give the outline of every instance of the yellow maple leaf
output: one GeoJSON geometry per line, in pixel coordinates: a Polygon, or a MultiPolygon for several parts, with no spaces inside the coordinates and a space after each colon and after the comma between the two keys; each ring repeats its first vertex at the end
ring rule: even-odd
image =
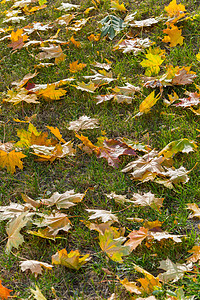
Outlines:
{"type": "Polygon", "coordinates": [[[57,127],[47,126],[46,126],[52,133],[52,135],[53,133],[55,137],[56,136],[61,142],[65,143],[67,142],[63,139],[61,134],[58,128],[57,127]]]}
{"type": "Polygon", "coordinates": [[[66,55],[62,52],[59,57],[55,57],[55,64],[57,64],[57,65],[61,62],[65,61],[66,55]]]}
{"type": "Polygon", "coordinates": [[[76,61],[75,61],[69,64],[70,69],[69,67],[70,72],[75,73],[82,70],[85,66],[86,68],[86,64],[82,63],[78,64],[78,60],[76,61]]]}
{"type": "Polygon", "coordinates": [[[176,0],[172,0],[169,4],[169,5],[165,7],[165,9],[170,17],[171,17],[177,16],[182,13],[186,10],[184,5],[180,4],[178,4],[177,5],[176,0]]]}
{"type": "Polygon", "coordinates": [[[99,34],[96,35],[92,34],[89,36],[88,35],[88,40],[91,41],[99,41],[101,35],[99,34]]]}
{"type": "Polygon", "coordinates": [[[160,70],[160,66],[164,60],[165,57],[164,54],[165,51],[164,51],[159,48],[152,49],[150,48],[147,52],[147,54],[145,54],[146,58],[140,63],[142,66],[147,68],[145,72],[145,75],[150,76],[153,74],[156,75],[158,74],[160,70]]]}
{"type": "Polygon", "coordinates": [[[7,167],[7,171],[11,173],[12,175],[15,171],[15,168],[16,166],[20,168],[21,169],[23,169],[23,161],[22,163],[21,159],[27,156],[22,153],[23,152],[17,152],[14,150],[8,153],[2,150],[0,150],[0,167],[2,168],[7,167]]]}
{"type": "Polygon", "coordinates": [[[65,95],[67,92],[66,90],[62,89],[61,88],[56,90],[56,86],[53,84],[47,84],[47,88],[45,89],[43,89],[37,92],[37,95],[41,96],[48,100],[59,100],[61,96],[65,95]]]}
{"type": "Polygon", "coordinates": [[[59,251],[59,249],[56,254],[52,256],[52,264],[60,264],[65,266],[71,269],[79,270],[85,263],[90,260],[89,254],[87,254],[83,256],[79,253],[79,250],[71,251],[68,254],[67,252],[65,248],[59,251]]]}
{"type": "Polygon", "coordinates": [[[111,0],[111,9],[114,10],[124,12],[127,10],[124,5],[124,3],[120,4],[119,5],[119,1],[117,0],[111,0]]]}
{"type": "Polygon", "coordinates": [[[155,98],[155,91],[152,92],[152,93],[148,95],[140,105],[139,108],[140,113],[148,113],[151,107],[153,107],[160,97],[160,94],[158,94],[155,98]]]}
{"type": "Polygon", "coordinates": [[[28,103],[39,103],[41,102],[37,101],[37,96],[34,94],[29,94],[29,91],[24,88],[22,88],[16,91],[10,90],[9,89],[6,96],[9,98],[3,98],[3,102],[10,102],[14,104],[12,105],[15,105],[23,101],[27,102],[28,103]]]}
{"type": "Polygon", "coordinates": [[[164,29],[163,32],[169,35],[167,36],[165,36],[162,40],[163,42],[168,43],[168,42],[170,43],[170,47],[174,47],[178,44],[182,45],[183,43],[183,39],[185,38],[181,36],[182,32],[181,28],[180,31],[177,26],[171,25],[171,28],[164,29]]]}

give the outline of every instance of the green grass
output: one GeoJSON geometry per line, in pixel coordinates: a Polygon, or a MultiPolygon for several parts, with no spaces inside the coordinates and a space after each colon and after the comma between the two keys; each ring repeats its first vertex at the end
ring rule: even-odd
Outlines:
{"type": "MultiPolygon", "coordinates": [[[[27,233],[27,229],[36,229],[36,226],[23,228],[21,232],[26,240],[18,249],[13,248],[9,256],[5,251],[7,237],[5,221],[0,222],[0,262],[1,266],[0,279],[3,285],[13,290],[12,294],[15,299],[34,299],[29,289],[38,286],[47,299],[107,299],[115,292],[117,299],[133,299],[115,277],[126,278],[134,282],[140,275],[134,269],[133,262],[156,276],[160,273],[159,262],[168,258],[175,262],[184,263],[189,256],[188,251],[199,242],[198,220],[188,219],[187,203],[200,203],[199,170],[198,164],[189,175],[189,183],[176,185],[171,190],[151,181],[143,183],[131,180],[129,174],[120,172],[132,158],[121,155],[119,170],[109,166],[106,160],[97,158],[94,154],[88,155],[77,148],[76,156],[57,159],[53,163],[36,161],[30,149],[22,150],[27,156],[23,161],[23,170],[17,169],[13,175],[0,168],[0,205],[7,205],[11,202],[22,203],[21,193],[25,193],[34,199],[41,199],[57,191],[61,193],[73,189],[80,194],[88,190],[83,201],[72,208],[65,211],[69,217],[73,226],[69,232],[61,234],[62,239],[48,240],[27,233]],[[159,220],[163,223],[162,228],[172,234],[186,235],[179,244],[169,240],[160,243],[155,241],[148,245],[143,242],[128,256],[124,258],[124,263],[120,264],[109,259],[99,246],[98,233],[87,228],[82,221],[88,220],[87,208],[109,210],[115,212],[119,219],[118,227],[125,227],[125,237],[133,230],[137,230],[143,224],[127,220],[127,218],[142,218],[149,221],[159,220]],[[69,251],[77,249],[84,254],[89,253],[92,259],[76,272],[61,265],[55,265],[52,271],[45,271],[36,278],[29,272],[22,272],[19,267],[19,263],[23,258],[51,263],[51,256],[65,247],[69,251]],[[122,194],[130,198],[133,193],[150,191],[158,197],[164,197],[164,202],[160,212],[147,207],[140,207],[118,204],[105,196],[113,191],[117,194],[122,194]],[[57,297],[50,290],[54,287],[57,297]]],[[[65,141],[73,140],[76,147],[81,142],[67,129],[69,122],[77,119],[84,114],[99,119],[99,128],[83,132],[94,144],[103,131],[108,138],[124,137],[142,142],[159,151],[171,141],[186,138],[198,142],[199,117],[189,110],[173,106],[166,107],[160,99],[149,113],[136,118],[132,118],[138,111],[140,103],[152,90],[143,87],[142,94],[136,94],[132,104],[120,104],[110,101],[96,105],[95,96],[108,93],[108,87],[122,86],[127,82],[142,87],[141,77],[145,70],[140,64],[144,57],[144,52],[135,56],[131,53],[125,54],[113,50],[113,46],[126,34],[132,34],[143,38],[148,37],[167,52],[160,73],[164,72],[165,65],[170,64],[190,67],[198,75],[194,83],[199,84],[200,68],[195,56],[199,49],[199,16],[195,19],[181,22],[185,44],[172,48],[162,42],[163,30],[166,26],[161,22],[150,29],[126,29],[115,37],[113,41],[103,37],[99,42],[91,42],[86,38],[92,33],[100,33],[98,22],[110,12],[124,18],[126,14],[110,11],[110,1],[101,1],[98,9],[90,12],[90,20],[74,37],[83,44],[79,50],[72,43],[61,46],[67,57],[61,64],[39,69],[38,75],[31,81],[40,84],[51,83],[73,75],[69,70],[69,63],[78,60],[88,66],[73,76],[77,81],[85,81],[82,76],[90,75],[93,61],[104,62],[106,58],[112,62],[113,77],[118,79],[107,86],[103,86],[92,94],[78,90],[70,84],[65,86],[67,94],[58,101],[46,101],[42,98],[40,104],[19,104],[15,106],[1,101],[0,142],[18,141],[17,130],[22,128],[27,129],[28,124],[16,123],[13,118],[23,119],[37,113],[37,118],[31,122],[40,131],[47,131],[46,126],[58,127],[65,141]]],[[[39,62],[34,58],[39,52],[38,47],[13,51],[8,46],[10,40],[2,40],[0,44],[0,99],[4,99],[8,89],[12,88],[12,82],[23,78],[27,73],[34,72],[34,66],[39,62]]],[[[170,1],[145,1],[124,1],[125,5],[130,13],[137,11],[136,19],[139,20],[164,14],[164,8],[170,1]]],[[[174,291],[181,286],[188,297],[194,295],[199,300],[199,268],[197,264],[195,271],[177,282],[163,285],[162,290],[156,294],[157,299],[164,299],[168,289],[174,291]]],[[[12,26],[16,28],[21,28],[32,22],[52,23],[65,12],[53,9],[60,6],[61,1],[49,1],[46,8],[26,17],[26,21],[12,26]]],[[[184,166],[189,171],[200,159],[199,148],[195,152],[175,154],[174,167],[184,166]]],[[[65,30],[65,26],[57,26],[52,30],[31,34],[30,40],[46,39],[55,34],[59,28],[59,40],[69,40],[74,33],[65,30]]],[[[161,98],[163,99],[174,90],[182,97],[186,89],[194,92],[197,88],[194,84],[186,86],[166,87],[161,98]]],[[[190,14],[199,13],[198,1],[184,1],[180,2],[186,5],[186,9],[190,14]]],[[[90,1],[72,1],[81,5],[81,14],[76,18],[85,18],[83,11],[94,4],[90,1]]],[[[14,2],[0,4],[1,13],[9,9],[14,2]]],[[[9,26],[2,22],[5,15],[1,14],[0,20],[1,28],[9,26]]],[[[51,209],[42,209],[46,213],[50,213],[51,209]]]]}

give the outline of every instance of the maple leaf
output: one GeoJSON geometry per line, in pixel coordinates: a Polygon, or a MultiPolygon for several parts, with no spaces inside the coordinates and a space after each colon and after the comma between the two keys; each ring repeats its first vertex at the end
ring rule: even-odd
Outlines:
{"type": "Polygon", "coordinates": [[[12,31],[11,34],[10,39],[11,37],[11,42],[8,46],[8,47],[12,47],[14,49],[12,50],[21,49],[24,45],[24,40],[25,42],[28,38],[28,36],[24,34],[23,33],[23,28],[21,29],[17,29],[16,31],[12,31]]]}
{"type": "Polygon", "coordinates": [[[56,85],[52,84],[48,84],[47,87],[47,88],[40,90],[37,92],[37,95],[41,96],[47,100],[60,100],[60,97],[65,95],[68,92],[65,90],[60,88],[56,90],[56,85]]]}
{"type": "Polygon", "coordinates": [[[172,79],[171,83],[174,85],[183,85],[190,84],[194,81],[192,80],[198,76],[195,73],[195,72],[190,71],[190,67],[181,67],[183,68],[178,68],[178,69],[175,75],[172,79]]]}
{"type": "Polygon", "coordinates": [[[67,11],[71,10],[75,10],[81,7],[79,6],[81,5],[77,5],[69,3],[64,3],[62,2],[60,7],[56,8],[59,10],[63,10],[67,11]]]}
{"type": "Polygon", "coordinates": [[[127,278],[126,278],[122,280],[121,281],[117,275],[117,278],[120,282],[126,289],[128,291],[131,293],[134,293],[139,295],[140,294],[141,294],[140,288],[138,287],[136,282],[129,282],[127,278]]]}
{"type": "Polygon", "coordinates": [[[48,199],[42,199],[41,202],[46,205],[49,206],[51,206],[56,205],[58,209],[64,208],[66,209],[70,207],[75,205],[75,203],[78,203],[82,201],[85,195],[86,194],[75,193],[73,189],[69,191],[64,192],[66,193],[60,194],[57,192],[53,193],[53,195],[48,199]]]}
{"type": "Polygon", "coordinates": [[[130,254],[130,248],[131,247],[122,245],[126,238],[122,236],[119,237],[117,231],[117,238],[115,237],[116,235],[116,231],[110,230],[105,230],[105,231],[104,235],[100,234],[99,237],[99,244],[101,248],[108,256],[108,257],[114,261],[121,263],[123,263],[122,256],[125,256],[130,254]]]}
{"type": "Polygon", "coordinates": [[[163,239],[169,239],[169,238],[173,240],[174,242],[179,243],[183,241],[179,238],[183,236],[184,235],[172,235],[167,232],[164,231],[158,232],[151,231],[150,234],[150,236],[154,238],[154,239],[159,241],[163,239]]]}
{"type": "Polygon", "coordinates": [[[94,42],[95,41],[99,41],[100,39],[101,34],[100,36],[100,34],[94,35],[95,34],[91,34],[88,36],[88,40],[94,42]]]}
{"type": "Polygon", "coordinates": [[[114,199],[115,201],[116,202],[120,204],[124,204],[125,202],[129,202],[133,203],[134,202],[130,200],[123,195],[119,195],[114,192],[109,193],[111,194],[106,194],[106,196],[110,199],[114,199]]]}
{"type": "Polygon", "coordinates": [[[165,9],[171,18],[172,17],[176,16],[178,15],[185,11],[185,6],[181,4],[177,4],[176,1],[177,0],[172,0],[169,4],[169,5],[165,7],[165,9]]]}
{"type": "Polygon", "coordinates": [[[113,97],[114,99],[115,94],[108,94],[106,95],[100,95],[96,96],[97,101],[96,104],[99,104],[103,102],[111,100],[113,97]]]}
{"type": "Polygon", "coordinates": [[[31,205],[31,207],[35,208],[39,208],[41,205],[41,201],[39,200],[36,201],[31,198],[28,196],[22,193],[21,195],[23,200],[27,203],[31,205]]]}
{"type": "Polygon", "coordinates": [[[189,209],[193,211],[193,214],[188,217],[190,218],[196,217],[200,218],[200,209],[197,204],[193,203],[188,203],[187,205],[187,209],[189,209]]]}
{"type": "Polygon", "coordinates": [[[83,90],[81,91],[86,91],[92,93],[94,93],[95,89],[99,86],[96,85],[91,81],[87,84],[83,82],[77,82],[78,85],[74,86],[76,85],[73,86],[76,87],[78,89],[83,90]]]}
{"type": "Polygon", "coordinates": [[[73,73],[75,73],[82,70],[85,66],[86,68],[86,64],[82,63],[79,63],[78,65],[78,61],[79,60],[75,61],[69,64],[69,71],[73,73]]]}
{"type": "Polygon", "coordinates": [[[200,104],[200,93],[194,92],[194,93],[186,91],[185,94],[189,96],[188,98],[183,98],[179,99],[179,97],[175,99],[175,101],[177,100],[182,101],[173,105],[179,107],[189,107],[200,104]]]}
{"type": "Polygon", "coordinates": [[[177,26],[171,25],[171,28],[164,29],[163,32],[169,35],[167,36],[166,36],[161,40],[166,43],[170,43],[170,47],[174,47],[178,44],[182,45],[183,43],[183,39],[185,38],[181,36],[182,32],[181,28],[180,31],[177,26]]]}
{"type": "Polygon", "coordinates": [[[89,254],[87,254],[83,256],[80,254],[78,250],[73,251],[73,250],[68,253],[67,252],[65,248],[59,251],[59,249],[56,254],[52,256],[52,264],[60,264],[65,266],[71,269],[79,270],[82,266],[90,260],[89,254]]]}
{"type": "Polygon", "coordinates": [[[101,85],[108,84],[113,81],[115,80],[112,76],[112,71],[108,72],[105,70],[99,70],[99,72],[96,71],[92,69],[91,70],[94,74],[95,75],[86,76],[82,76],[86,79],[89,79],[96,84],[100,86],[101,85]]]}
{"type": "Polygon", "coordinates": [[[10,90],[9,89],[6,96],[9,97],[2,100],[5,102],[9,102],[14,104],[15,105],[23,101],[27,102],[28,103],[40,103],[39,101],[35,101],[37,100],[37,96],[34,94],[29,94],[29,91],[24,88],[22,88],[16,91],[10,90]]]}
{"type": "Polygon", "coordinates": [[[154,91],[148,95],[143,101],[140,105],[139,108],[140,114],[147,113],[150,111],[151,107],[153,107],[159,99],[160,98],[160,94],[158,94],[155,98],[155,91],[154,91]]]}
{"type": "Polygon", "coordinates": [[[47,297],[46,299],[36,284],[35,288],[36,286],[36,290],[33,290],[31,287],[30,290],[34,296],[35,299],[38,300],[47,300],[47,297]]]}
{"type": "Polygon", "coordinates": [[[191,263],[192,262],[194,263],[200,260],[200,246],[196,246],[198,245],[194,246],[193,247],[192,249],[187,252],[192,253],[192,255],[187,259],[187,263],[191,263]]]}
{"type": "Polygon", "coordinates": [[[58,128],[57,127],[47,126],[46,126],[57,139],[58,137],[58,141],[59,139],[62,143],[66,143],[67,142],[63,139],[61,134],[58,128]]]}
{"type": "Polygon", "coordinates": [[[20,261],[20,265],[22,272],[26,271],[27,270],[31,270],[32,274],[36,274],[35,275],[36,278],[38,274],[42,274],[42,267],[48,269],[52,269],[53,266],[47,263],[42,262],[35,260],[28,260],[24,261],[20,261]]]}
{"type": "Polygon", "coordinates": [[[3,299],[1,300],[8,299],[9,296],[10,298],[10,292],[12,292],[12,290],[8,289],[1,284],[2,281],[0,279],[0,298],[3,299]]]}
{"type": "Polygon", "coordinates": [[[15,85],[17,89],[19,89],[23,87],[29,80],[35,77],[38,73],[39,72],[35,72],[33,73],[29,73],[24,76],[22,80],[18,81],[16,81],[12,82],[12,85],[15,85]]]}
{"type": "Polygon", "coordinates": [[[133,39],[127,39],[121,40],[114,46],[113,50],[122,50],[123,53],[127,53],[132,52],[136,55],[144,49],[149,47],[154,44],[153,43],[153,42],[149,40],[149,38],[142,39],[140,38],[135,38],[133,39]]]}
{"type": "MultiPolygon", "coordinates": [[[[0,206],[0,221],[8,219],[12,219],[17,217],[23,213],[23,212],[27,211],[27,207],[21,204],[11,202],[9,206],[0,206]]],[[[29,214],[32,215],[32,213],[29,214]]],[[[28,213],[27,215],[29,215],[28,213]]]]}
{"type": "Polygon", "coordinates": [[[22,153],[23,152],[17,152],[14,150],[13,149],[10,153],[9,151],[8,153],[2,150],[0,150],[0,166],[1,168],[5,168],[6,167],[8,172],[9,172],[12,174],[14,174],[16,170],[16,166],[20,168],[22,171],[23,167],[23,161],[22,163],[21,159],[27,156],[22,153]]]}
{"type": "Polygon", "coordinates": [[[54,45],[50,45],[50,47],[40,47],[40,49],[44,52],[40,52],[36,57],[36,59],[42,60],[44,59],[48,59],[55,58],[55,63],[58,64],[63,61],[65,60],[66,56],[63,52],[60,45],[57,46],[53,44],[54,45]]]}
{"type": "Polygon", "coordinates": [[[142,66],[147,68],[145,72],[145,75],[150,76],[153,74],[155,75],[159,73],[160,69],[159,65],[160,66],[164,60],[164,51],[159,48],[155,48],[155,49],[150,48],[145,55],[146,57],[146,59],[145,59],[140,63],[142,66]]]}
{"type": "Polygon", "coordinates": [[[118,0],[111,0],[111,10],[116,10],[117,11],[124,12],[128,9],[125,8],[124,3],[121,4],[120,5],[118,0]]]}
{"type": "MultiPolygon", "coordinates": [[[[89,221],[83,221],[83,222],[90,230],[94,230],[98,232],[103,235],[104,235],[106,229],[107,230],[115,230],[113,226],[112,228],[111,225],[113,222],[112,220],[105,223],[96,224],[98,223],[92,223],[89,221]]],[[[120,237],[120,232],[119,235],[120,237]]]]}
{"type": "Polygon", "coordinates": [[[2,150],[6,152],[8,152],[12,150],[14,145],[14,142],[1,143],[1,140],[0,142],[0,150],[2,150]]]}
{"type": "Polygon", "coordinates": [[[149,206],[155,209],[157,209],[159,210],[162,205],[164,198],[156,198],[155,195],[150,192],[146,193],[142,194],[144,195],[138,193],[134,193],[131,198],[132,199],[135,201],[131,201],[137,206],[149,206]]]}
{"type": "Polygon", "coordinates": [[[128,24],[132,27],[148,27],[158,23],[160,20],[160,18],[156,17],[158,18],[150,18],[142,20],[139,21],[135,20],[131,23],[128,24]]]}
{"type": "Polygon", "coordinates": [[[183,277],[185,272],[188,272],[192,270],[192,263],[188,264],[189,265],[184,264],[180,264],[178,263],[174,264],[170,259],[168,259],[160,262],[160,264],[159,268],[160,268],[167,271],[164,273],[160,273],[159,276],[160,280],[164,282],[167,282],[172,280],[172,282],[176,282],[177,281],[183,277]]]}
{"type": "Polygon", "coordinates": [[[20,233],[20,231],[27,223],[29,219],[27,217],[27,213],[25,212],[20,215],[12,220],[8,225],[6,229],[6,231],[8,235],[8,239],[6,247],[6,253],[8,253],[9,254],[13,246],[14,247],[18,249],[19,245],[20,245],[24,242],[24,238],[23,237],[20,233]]]}
{"type": "Polygon", "coordinates": [[[56,213],[45,217],[41,223],[37,223],[38,227],[48,226],[49,235],[56,236],[60,230],[62,230],[66,232],[68,232],[71,227],[71,223],[66,214],[60,213],[56,213]]]}
{"type": "Polygon", "coordinates": [[[127,237],[130,239],[123,245],[129,246],[131,250],[131,251],[135,249],[136,249],[136,248],[148,235],[148,229],[144,228],[145,227],[140,227],[140,229],[138,230],[133,230],[127,237]]]}
{"type": "Polygon", "coordinates": [[[193,141],[188,140],[187,138],[182,138],[184,139],[178,139],[180,140],[170,142],[170,143],[163,148],[159,153],[159,155],[163,155],[167,158],[172,157],[177,153],[179,152],[188,153],[195,150],[197,147],[196,143],[193,141]]]}
{"type": "Polygon", "coordinates": [[[69,122],[69,125],[68,130],[72,130],[76,131],[76,132],[80,130],[91,129],[98,128],[99,126],[98,127],[99,120],[94,118],[92,118],[88,117],[84,115],[80,117],[79,118],[78,120],[69,122]]]}
{"type": "Polygon", "coordinates": [[[96,219],[101,218],[102,222],[105,222],[103,223],[110,221],[114,222],[118,222],[118,218],[113,214],[112,215],[111,211],[100,210],[92,209],[87,209],[85,210],[89,212],[90,213],[94,213],[93,215],[88,218],[91,219],[96,219]]]}

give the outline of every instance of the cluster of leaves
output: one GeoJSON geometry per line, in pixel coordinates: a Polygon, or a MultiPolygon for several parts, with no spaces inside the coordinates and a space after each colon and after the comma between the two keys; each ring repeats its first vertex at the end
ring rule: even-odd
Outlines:
{"type": "MultiPolygon", "coordinates": [[[[71,13],[62,15],[51,23],[44,24],[35,22],[21,28],[5,27],[0,29],[0,33],[6,34],[11,31],[10,35],[4,35],[0,40],[9,40],[8,46],[12,52],[24,50],[31,54],[35,61],[45,61],[34,66],[35,72],[26,74],[20,81],[12,82],[13,88],[8,90],[2,98],[2,105],[21,105],[24,112],[23,102],[29,105],[39,105],[45,101],[62,101],[68,93],[68,89],[76,89],[84,93],[90,93],[97,105],[112,100],[130,105],[138,97],[143,97],[136,114],[131,118],[138,118],[142,115],[149,113],[154,105],[161,100],[168,106],[188,108],[198,116],[200,112],[200,87],[195,84],[195,91],[184,91],[188,98],[181,98],[173,91],[166,100],[163,95],[169,87],[184,86],[192,84],[197,75],[191,70],[191,66],[164,65],[167,56],[166,51],[157,46],[148,38],[131,37],[128,34],[113,46],[113,50],[138,55],[138,66],[145,68],[144,74],[141,78],[141,86],[135,86],[127,81],[124,86],[114,85],[118,79],[113,77],[112,62],[105,58],[106,63],[93,62],[92,75],[78,76],[88,65],[77,60],[69,63],[68,70],[75,76],[62,79],[56,82],[39,84],[34,82],[43,68],[62,65],[68,56],[62,51],[72,46],[78,49],[83,46],[74,37],[93,17],[80,18],[80,14],[87,15],[101,6],[100,0],[92,1],[94,5],[83,12],[80,5],[61,3],[57,10],[71,13]],[[55,35],[45,40],[30,39],[32,33],[58,29],[55,35]],[[61,26],[73,34],[66,42],[58,39],[61,26]],[[143,94],[147,90],[149,94],[145,98],[143,94]],[[104,94],[98,94],[103,90],[104,94]]],[[[109,166],[119,169],[122,163],[121,156],[133,156],[134,160],[128,163],[120,172],[131,174],[132,181],[159,183],[172,190],[175,185],[186,184],[190,179],[188,175],[193,169],[188,170],[182,165],[175,169],[173,159],[177,153],[189,153],[198,149],[197,142],[186,138],[174,140],[158,151],[143,143],[126,137],[110,138],[101,133],[96,144],[81,132],[85,130],[98,129],[101,125],[99,119],[89,117],[85,115],[69,122],[67,130],[73,131],[76,142],[66,141],[57,127],[47,126],[53,138],[48,136],[48,132],[38,131],[32,122],[35,117],[34,115],[24,120],[14,119],[15,123],[28,124],[28,129],[17,129],[18,141],[0,142],[0,168],[6,168],[9,173],[14,174],[17,168],[23,170],[23,159],[34,155],[36,161],[53,163],[57,159],[64,159],[69,156],[74,156],[80,151],[107,160],[109,166]]],[[[64,237],[73,227],[70,214],[76,204],[82,201],[86,193],[76,193],[71,189],[62,194],[55,192],[48,198],[41,197],[35,200],[26,195],[21,194],[25,203],[19,204],[14,202],[0,207],[0,221],[8,220],[6,227],[7,236],[6,252],[9,256],[14,248],[18,249],[25,241],[21,231],[28,227],[27,233],[38,237],[55,241],[64,237]],[[65,210],[70,210],[69,216],[65,210]]],[[[118,215],[107,210],[87,208],[88,216],[83,222],[88,229],[98,232],[97,238],[100,249],[114,262],[123,264],[125,259],[142,244],[147,250],[152,246],[156,249],[181,242],[188,237],[170,233],[162,229],[163,223],[159,221],[137,220],[141,225],[138,230],[133,229],[128,235],[125,228],[121,226],[118,215]]],[[[88,40],[93,43],[103,38],[112,40],[121,32],[126,32],[130,29],[150,28],[161,21],[167,28],[163,29],[164,36],[161,42],[169,43],[170,49],[184,43],[183,31],[175,25],[188,18],[185,7],[173,0],[165,8],[166,17],[152,18],[141,20],[135,20],[136,13],[128,14],[123,19],[114,13],[125,14],[127,10],[124,3],[112,0],[110,6],[113,13],[106,16],[98,22],[100,33],[88,35],[88,40]]],[[[162,294],[165,299],[186,299],[182,289],[178,289],[174,292],[164,290],[167,282],[176,282],[194,269],[194,264],[200,260],[200,246],[196,245],[188,252],[192,254],[185,263],[174,263],[168,258],[159,262],[160,266],[155,271],[156,277],[134,263],[134,269],[139,275],[136,281],[131,282],[126,278],[120,279],[117,275],[116,279],[129,293],[134,294],[133,299],[157,299],[156,294],[162,294]],[[149,298],[137,298],[138,295],[149,298]],[[160,273],[159,268],[166,271],[160,273]]],[[[89,253],[81,255],[78,249],[68,251],[64,248],[52,255],[52,264],[35,260],[20,261],[21,272],[29,270],[37,277],[42,274],[43,268],[52,270],[53,265],[61,265],[74,270],[78,270],[92,259],[89,253]]],[[[165,198],[158,198],[150,191],[146,193],[134,193],[128,198],[113,192],[105,196],[123,205],[134,207],[145,207],[159,216],[165,198]]],[[[47,7],[46,1],[23,1],[16,1],[5,13],[4,24],[23,21],[30,15],[47,7]]],[[[190,203],[187,208],[194,212],[190,217],[200,218],[200,209],[196,204],[190,203]]],[[[5,287],[0,283],[0,298],[7,299],[12,291],[5,287]]],[[[30,289],[35,299],[46,299],[36,284],[36,290],[30,289]]],[[[114,294],[108,299],[116,299],[114,294]]],[[[196,55],[198,62],[200,53],[196,55]]]]}

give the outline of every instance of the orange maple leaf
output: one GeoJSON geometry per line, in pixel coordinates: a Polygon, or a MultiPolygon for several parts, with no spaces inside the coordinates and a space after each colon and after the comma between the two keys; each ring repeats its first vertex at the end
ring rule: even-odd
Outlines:
{"type": "Polygon", "coordinates": [[[181,14],[186,10],[184,5],[180,4],[178,4],[177,5],[176,0],[172,0],[166,8],[165,6],[165,9],[170,17],[172,17],[177,16],[181,14]]]}
{"type": "Polygon", "coordinates": [[[12,292],[12,290],[10,290],[5,287],[1,284],[2,281],[0,279],[0,297],[2,300],[7,299],[8,299],[9,296],[10,298],[10,292],[12,292]]]}
{"type": "Polygon", "coordinates": [[[85,66],[86,68],[86,64],[82,63],[78,64],[78,60],[76,61],[75,61],[69,64],[70,69],[69,67],[70,72],[75,73],[82,70],[85,66]]]}
{"type": "Polygon", "coordinates": [[[175,27],[172,23],[171,28],[164,29],[163,32],[169,35],[167,36],[165,36],[162,40],[163,42],[168,43],[168,42],[170,43],[170,47],[174,47],[178,44],[182,45],[183,43],[183,39],[185,38],[181,36],[182,32],[181,28],[180,31],[176,25],[175,27]]]}
{"type": "Polygon", "coordinates": [[[70,40],[77,48],[81,48],[81,43],[80,42],[75,40],[73,35],[70,39],[70,40]]]}
{"type": "Polygon", "coordinates": [[[23,161],[22,163],[21,159],[27,156],[22,153],[23,152],[17,152],[14,150],[8,153],[2,150],[0,150],[0,167],[5,168],[3,167],[7,167],[7,171],[11,173],[12,175],[15,171],[15,167],[17,166],[21,169],[23,169],[23,161]]]}

